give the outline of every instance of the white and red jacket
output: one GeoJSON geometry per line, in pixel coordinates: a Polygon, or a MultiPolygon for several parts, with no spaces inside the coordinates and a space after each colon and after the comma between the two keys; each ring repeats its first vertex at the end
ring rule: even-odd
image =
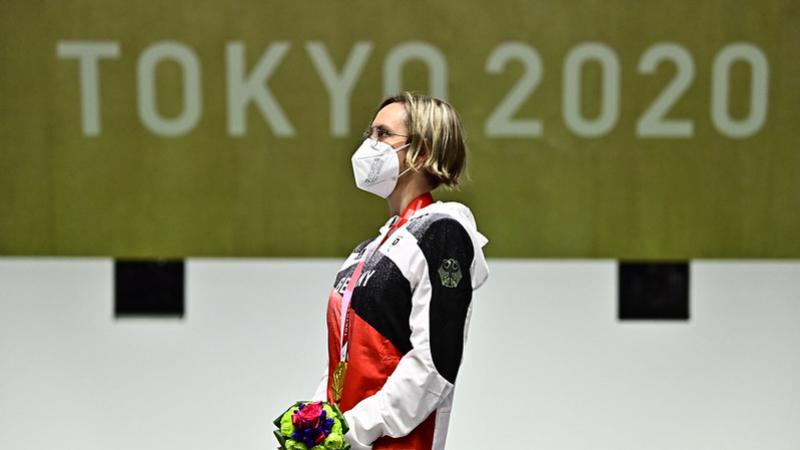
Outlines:
{"type": "Polygon", "coordinates": [[[327,317],[329,336],[329,367],[314,396],[314,400],[332,400],[330,379],[340,359],[341,341],[340,322],[342,297],[357,264],[367,255],[362,272],[353,289],[351,304],[353,311],[347,371],[339,404],[350,426],[346,439],[354,450],[440,450],[444,448],[457,373],[461,362],[471,311],[472,292],[486,281],[489,271],[481,248],[489,241],[477,230],[473,215],[467,207],[457,202],[435,202],[416,210],[408,221],[397,228],[384,240],[385,235],[400,216],[393,216],[380,229],[379,235],[356,246],[339,271],[329,298],[327,317]]]}

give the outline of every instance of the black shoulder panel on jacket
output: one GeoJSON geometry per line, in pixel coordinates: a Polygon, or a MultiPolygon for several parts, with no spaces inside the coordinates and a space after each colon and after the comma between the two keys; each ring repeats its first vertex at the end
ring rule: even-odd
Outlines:
{"type": "Polygon", "coordinates": [[[438,372],[450,382],[454,384],[462,358],[465,322],[472,295],[472,284],[470,269],[474,256],[474,248],[468,233],[459,222],[449,217],[434,220],[417,242],[425,257],[429,270],[428,274],[432,288],[430,307],[430,344],[433,361],[438,372]]]}

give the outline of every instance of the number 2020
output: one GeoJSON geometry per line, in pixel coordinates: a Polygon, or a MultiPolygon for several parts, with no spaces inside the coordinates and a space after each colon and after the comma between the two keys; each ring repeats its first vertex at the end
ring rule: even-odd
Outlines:
{"type": "MultiPolygon", "coordinates": [[[[619,119],[620,85],[620,64],[616,53],[606,44],[598,42],[586,42],[573,47],[564,60],[563,69],[562,113],[564,121],[569,130],[581,137],[592,138],[603,136],[613,129],[619,119]],[[601,92],[600,113],[594,118],[586,118],[581,111],[581,81],[583,65],[590,61],[599,62],[601,69],[601,92]]],[[[750,43],[736,42],[723,47],[714,57],[712,71],[710,105],[710,115],[714,126],[719,133],[730,138],[741,139],[754,135],[764,126],[767,114],[768,62],[762,50],[750,43]],[[731,117],[729,106],[730,70],[733,62],[742,61],[749,65],[751,76],[748,114],[739,120],[731,117]]],[[[660,62],[671,61],[677,69],[674,77],[638,118],[636,125],[636,135],[641,138],[688,138],[694,136],[694,122],[690,119],[673,119],[665,117],[691,84],[694,77],[694,62],[689,52],[679,44],[665,42],[652,45],[643,53],[638,63],[638,73],[653,74],[660,62]]],[[[506,42],[495,48],[487,59],[486,70],[491,74],[500,74],[511,60],[517,60],[523,65],[523,74],[490,115],[485,123],[485,133],[491,137],[537,137],[543,134],[542,120],[534,118],[514,118],[517,111],[534,92],[542,79],[543,67],[539,54],[533,47],[521,42],[506,42]]]]}

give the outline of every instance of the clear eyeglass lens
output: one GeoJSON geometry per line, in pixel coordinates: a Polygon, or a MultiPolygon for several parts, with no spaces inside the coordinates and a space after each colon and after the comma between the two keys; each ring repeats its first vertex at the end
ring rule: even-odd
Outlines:
{"type": "Polygon", "coordinates": [[[397,135],[398,136],[403,136],[381,128],[371,127],[365,130],[363,134],[363,138],[370,138],[378,140],[397,135]]]}

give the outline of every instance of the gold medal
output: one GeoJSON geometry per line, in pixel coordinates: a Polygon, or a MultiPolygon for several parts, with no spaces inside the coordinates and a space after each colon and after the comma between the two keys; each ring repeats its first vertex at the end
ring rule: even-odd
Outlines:
{"type": "Polygon", "coordinates": [[[340,361],[337,366],[333,374],[332,388],[333,402],[338,403],[341,399],[345,376],[347,368],[347,361],[340,361]]]}

